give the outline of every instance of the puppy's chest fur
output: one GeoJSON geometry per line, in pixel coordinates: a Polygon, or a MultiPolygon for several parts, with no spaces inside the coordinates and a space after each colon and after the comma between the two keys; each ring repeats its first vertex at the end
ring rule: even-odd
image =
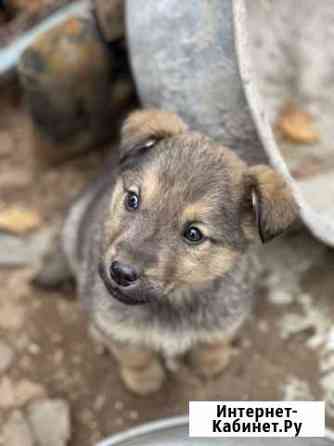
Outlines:
{"type": "Polygon", "coordinates": [[[162,352],[167,358],[183,354],[199,343],[214,343],[233,336],[248,314],[253,301],[252,287],[247,286],[247,273],[243,270],[248,262],[243,262],[242,268],[223,281],[215,288],[199,291],[192,291],[189,295],[189,301],[178,306],[178,293],[184,293],[184,291],[176,291],[173,296],[169,296],[169,301],[162,303],[152,303],[131,308],[111,299],[97,280],[92,296],[95,302],[93,306],[93,321],[99,329],[119,342],[138,344],[162,352]],[[170,303],[171,299],[175,299],[175,304],[170,303]]]}
{"type": "Polygon", "coordinates": [[[98,265],[100,260],[105,210],[114,182],[110,179],[98,183],[85,193],[72,208],[65,224],[64,237],[64,246],[77,279],[80,297],[88,311],[93,324],[104,334],[120,342],[138,344],[161,352],[168,356],[175,356],[184,353],[199,342],[215,342],[233,334],[239,327],[251,308],[253,288],[252,282],[256,275],[256,269],[253,257],[246,253],[238,264],[220,280],[213,281],[204,289],[177,289],[163,301],[134,306],[128,306],[114,299],[106,289],[98,273],[98,265]]]}

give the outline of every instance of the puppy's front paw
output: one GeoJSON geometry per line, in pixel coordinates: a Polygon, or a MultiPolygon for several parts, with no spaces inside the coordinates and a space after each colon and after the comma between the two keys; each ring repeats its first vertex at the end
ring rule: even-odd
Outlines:
{"type": "Polygon", "coordinates": [[[134,393],[141,396],[145,396],[152,393],[156,392],[160,389],[165,378],[165,374],[164,370],[162,366],[158,360],[154,360],[149,363],[147,367],[143,368],[139,368],[121,367],[121,376],[127,388],[134,393]]]}
{"type": "Polygon", "coordinates": [[[222,373],[229,364],[231,360],[235,353],[230,344],[226,342],[212,345],[202,346],[199,347],[190,352],[189,358],[190,364],[198,375],[206,379],[212,378],[222,373]]]}

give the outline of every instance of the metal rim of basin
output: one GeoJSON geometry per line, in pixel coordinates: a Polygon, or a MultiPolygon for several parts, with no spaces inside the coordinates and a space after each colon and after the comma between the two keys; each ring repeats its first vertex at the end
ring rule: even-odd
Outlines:
{"type": "Polygon", "coordinates": [[[105,440],[97,444],[97,446],[114,446],[120,445],[124,442],[133,439],[155,432],[170,428],[182,426],[188,424],[188,416],[180,416],[176,417],[167,418],[143,424],[123,432],[116,434],[105,440]]]}
{"type": "MultiPolygon", "coordinates": [[[[182,426],[188,425],[188,416],[180,416],[178,417],[167,418],[143,424],[123,432],[116,434],[97,444],[96,446],[121,446],[125,442],[129,440],[137,439],[145,435],[166,429],[175,428],[182,426]]],[[[326,429],[325,438],[334,442],[334,432],[326,429]]]]}
{"type": "Polygon", "coordinates": [[[310,207],[301,192],[296,181],[294,181],[282,156],[276,142],[264,108],[263,100],[261,99],[254,81],[255,78],[250,57],[249,45],[247,33],[247,16],[245,2],[244,0],[233,0],[233,6],[234,28],[234,36],[236,53],[239,65],[239,69],[244,91],[252,117],[265,151],[272,166],[278,170],[285,178],[291,186],[296,200],[300,208],[300,214],[302,219],[313,235],[328,245],[334,246],[334,223],[328,218],[319,214],[310,207]]]}

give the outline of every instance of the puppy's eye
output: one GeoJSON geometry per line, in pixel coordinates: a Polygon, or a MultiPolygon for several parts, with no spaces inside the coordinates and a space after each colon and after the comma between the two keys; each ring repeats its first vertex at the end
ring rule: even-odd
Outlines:
{"type": "Polygon", "coordinates": [[[202,233],[197,227],[193,226],[188,226],[183,234],[185,239],[192,244],[197,244],[201,243],[204,239],[204,237],[202,233]]]}
{"type": "Polygon", "coordinates": [[[131,191],[129,191],[126,196],[125,199],[125,206],[127,210],[132,211],[137,210],[139,207],[139,197],[135,192],[131,191]]]}

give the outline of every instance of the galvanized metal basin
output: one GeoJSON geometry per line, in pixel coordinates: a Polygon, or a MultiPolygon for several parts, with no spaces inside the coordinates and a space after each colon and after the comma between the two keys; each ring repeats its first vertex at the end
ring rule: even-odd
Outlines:
{"type": "Polygon", "coordinates": [[[256,439],[196,439],[188,437],[188,417],[177,417],[146,424],[117,435],[113,436],[97,445],[98,446],[213,446],[217,445],[224,446],[332,446],[334,443],[328,439],[300,438],[302,439],[256,439]]]}
{"type": "Polygon", "coordinates": [[[327,244],[334,246],[334,237],[333,200],[323,186],[319,189],[311,181],[305,188],[293,179],[275,139],[265,111],[264,104],[258,93],[255,83],[254,69],[256,61],[252,61],[247,34],[245,0],[218,0],[183,2],[176,0],[127,0],[127,28],[129,48],[134,75],[140,97],[144,105],[158,107],[178,112],[193,128],[201,131],[219,140],[239,153],[242,158],[251,163],[267,161],[271,163],[290,183],[299,206],[301,219],[314,235],[327,244]],[[319,207],[313,195],[325,192],[330,198],[319,207]]]}

